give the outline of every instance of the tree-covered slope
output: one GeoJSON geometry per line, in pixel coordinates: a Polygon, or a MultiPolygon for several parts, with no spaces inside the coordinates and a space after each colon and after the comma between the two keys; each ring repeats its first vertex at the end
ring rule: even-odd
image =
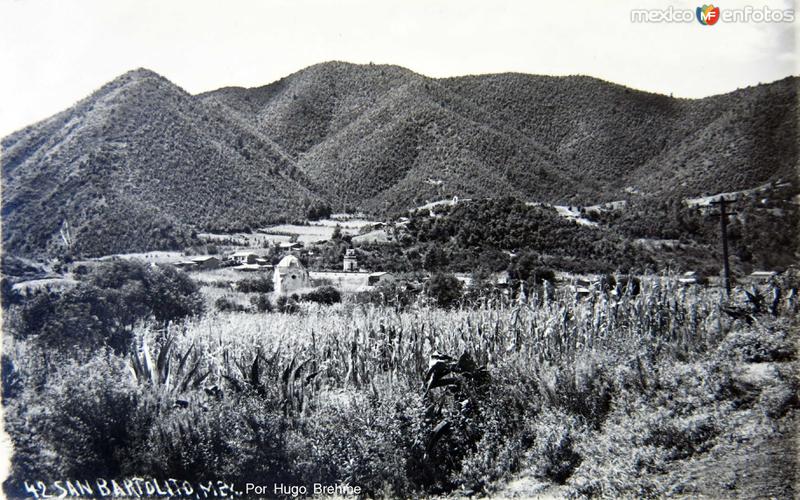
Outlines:
{"type": "Polygon", "coordinates": [[[353,208],[384,215],[446,197],[478,198],[511,196],[530,201],[579,204],[620,199],[635,191],[662,200],[748,188],[779,179],[795,182],[798,172],[797,77],[713,97],[691,100],[646,93],[591,78],[505,74],[432,79],[399,67],[332,62],[313,66],[264,87],[248,89],[230,87],[193,96],[151,71],[137,70],[121,76],[71,108],[2,139],[3,241],[6,251],[30,255],[63,251],[65,232],[74,252],[90,256],[119,251],[180,247],[190,240],[192,231],[244,228],[302,216],[311,203],[326,203],[336,210],[353,208]]]}
{"type": "Polygon", "coordinates": [[[302,204],[317,197],[306,189],[292,163],[270,141],[218,108],[206,105],[154,73],[141,70],[124,75],[69,110],[3,139],[3,238],[7,249],[27,254],[61,244],[60,228],[67,226],[76,252],[92,254],[175,246],[185,243],[192,229],[240,227],[264,223],[281,215],[296,216],[302,212],[302,204]]]}

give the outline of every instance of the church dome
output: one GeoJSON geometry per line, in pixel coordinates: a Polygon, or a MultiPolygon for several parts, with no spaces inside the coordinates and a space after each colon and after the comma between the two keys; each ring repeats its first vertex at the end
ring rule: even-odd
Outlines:
{"type": "Polygon", "coordinates": [[[296,256],[292,255],[288,255],[283,258],[279,262],[276,267],[279,268],[305,268],[300,261],[296,256]]]}

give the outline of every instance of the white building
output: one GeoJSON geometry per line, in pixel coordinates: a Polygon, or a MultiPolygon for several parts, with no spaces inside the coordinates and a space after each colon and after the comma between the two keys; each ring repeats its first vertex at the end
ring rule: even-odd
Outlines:
{"type": "Polygon", "coordinates": [[[346,272],[355,272],[358,270],[356,254],[354,249],[347,249],[343,261],[343,270],[346,272]]]}
{"type": "Polygon", "coordinates": [[[277,294],[288,295],[307,288],[311,288],[311,284],[308,272],[298,258],[292,255],[286,255],[278,264],[275,268],[273,277],[274,283],[274,289],[277,294]]]}
{"type": "Polygon", "coordinates": [[[238,251],[240,252],[233,253],[230,257],[230,259],[238,264],[255,264],[259,256],[255,253],[244,251],[238,251]]]}

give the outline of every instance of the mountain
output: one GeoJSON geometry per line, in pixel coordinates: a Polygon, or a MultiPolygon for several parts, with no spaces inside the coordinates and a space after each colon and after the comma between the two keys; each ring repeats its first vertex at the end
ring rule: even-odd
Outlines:
{"type": "Polygon", "coordinates": [[[6,250],[26,254],[60,246],[62,228],[66,230],[78,253],[95,254],[180,246],[189,241],[192,229],[227,229],[231,220],[245,228],[282,215],[299,216],[303,200],[318,200],[318,196],[308,190],[294,172],[294,164],[271,141],[215,107],[206,105],[155,73],[139,69],[121,76],[72,108],[4,139],[2,162],[3,188],[3,242],[6,250]]]}
{"type": "Polygon", "coordinates": [[[226,88],[193,96],[152,71],[138,69],[121,76],[71,108],[2,139],[3,242],[7,251],[25,255],[59,251],[66,237],[75,252],[87,255],[160,248],[179,248],[192,239],[192,231],[237,229],[304,217],[309,205],[328,204],[336,210],[361,209],[383,216],[441,197],[515,197],[526,200],[570,204],[616,200],[635,192],[665,199],[744,189],[779,179],[795,182],[798,172],[797,77],[702,99],[679,99],[643,92],[584,76],[560,77],[508,74],[432,79],[399,67],[334,62],[315,65],[258,89],[226,88]]]}

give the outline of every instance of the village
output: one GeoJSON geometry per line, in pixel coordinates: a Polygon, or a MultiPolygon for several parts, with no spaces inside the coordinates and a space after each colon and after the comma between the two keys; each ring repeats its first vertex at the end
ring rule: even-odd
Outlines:
{"type": "MultiPolygon", "coordinates": [[[[420,268],[411,273],[396,273],[374,265],[370,268],[359,261],[359,252],[363,257],[365,248],[394,243],[410,219],[404,216],[388,221],[371,220],[363,214],[331,214],[329,218],[292,224],[283,224],[239,233],[199,233],[198,238],[202,245],[180,251],[156,251],[119,254],[75,261],[46,273],[13,284],[15,293],[27,295],[43,291],[58,291],[74,286],[82,274],[99,263],[122,260],[137,260],[153,265],[166,265],[187,272],[201,287],[212,303],[222,297],[245,305],[248,297],[239,290],[239,282],[255,279],[270,281],[272,285],[266,288],[273,297],[300,295],[322,287],[333,287],[345,299],[390,285],[403,290],[415,292],[422,290],[431,273],[420,268]],[[338,261],[321,266],[319,256],[325,245],[340,237],[348,246],[338,261]]],[[[600,274],[584,274],[555,271],[548,285],[560,289],[567,288],[577,297],[588,297],[603,289],[608,278],[600,274]]],[[[550,206],[559,216],[573,223],[593,228],[596,224],[581,214],[625,209],[625,201],[583,207],[550,206]]],[[[505,295],[514,295],[515,284],[510,271],[496,271],[482,278],[495,292],[505,295]]],[[[683,272],[676,281],[685,286],[723,286],[721,277],[692,270],[683,272]]],[[[437,210],[473,200],[455,198],[426,203],[415,210],[433,219],[439,216],[437,210]]],[[[755,270],[749,275],[739,277],[739,283],[756,285],[768,283],[777,274],[772,271],[755,270]]],[[[475,285],[473,273],[452,273],[466,290],[475,285]]],[[[684,200],[688,204],[706,205],[708,200],[684,200]]],[[[641,245],[666,244],[660,241],[634,243],[641,245]]],[[[529,207],[543,204],[528,202],[529,207]]]]}

